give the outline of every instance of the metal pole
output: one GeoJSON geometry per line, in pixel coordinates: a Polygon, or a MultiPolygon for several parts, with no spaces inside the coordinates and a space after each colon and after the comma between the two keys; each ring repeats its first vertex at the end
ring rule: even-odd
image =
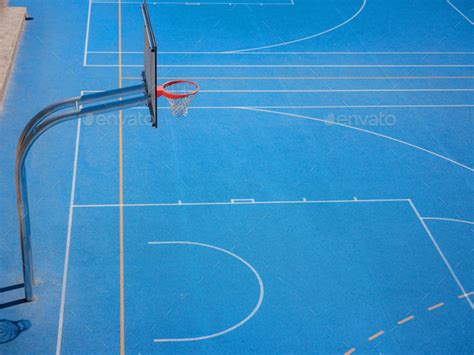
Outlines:
{"type": "Polygon", "coordinates": [[[49,106],[36,115],[27,125],[23,131],[18,142],[16,155],[15,170],[17,205],[19,225],[25,297],[25,301],[32,301],[34,280],[31,240],[31,234],[29,212],[27,185],[25,162],[29,151],[36,140],[50,128],[60,123],[71,120],[94,115],[94,114],[115,111],[145,104],[147,103],[148,97],[145,92],[144,84],[136,86],[88,95],[71,99],[49,106]],[[67,112],[50,117],[52,114],[69,107],[75,107],[75,109],[67,112]],[[122,96],[136,95],[132,98],[126,99],[120,99],[122,96]],[[97,102],[95,105],[86,107],[80,105],[97,102]],[[115,99],[117,100],[103,103],[101,101],[115,99]]]}
{"type": "Polygon", "coordinates": [[[26,301],[33,301],[33,284],[34,280],[32,255],[31,240],[30,235],[31,237],[29,214],[29,208],[27,196],[27,188],[25,167],[24,164],[20,164],[18,158],[15,166],[17,205],[19,222],[20,234],[20,242],[22,253],[22,259],[25,297],[26,301]]]}

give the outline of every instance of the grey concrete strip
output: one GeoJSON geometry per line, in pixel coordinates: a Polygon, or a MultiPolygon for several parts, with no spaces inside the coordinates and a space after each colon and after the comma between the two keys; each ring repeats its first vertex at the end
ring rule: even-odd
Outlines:
{"type": "Polygon", "coordinates": [[[13,65],[15,57],[15,53],[19,43],[21,36],[26,14],[26,8],[22,7],[4,7],[0,6],[0,108],[1,108],[8,81],[13,65]]]}

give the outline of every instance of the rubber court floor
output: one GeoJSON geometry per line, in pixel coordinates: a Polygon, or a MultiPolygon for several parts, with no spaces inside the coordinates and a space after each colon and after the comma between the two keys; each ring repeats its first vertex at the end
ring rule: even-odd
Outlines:
{"type": "MultiPolygon", "coordinates": [[[[27,163],[36,280],[35,301],[0,309],[0,319],[31,321],[31,327],[11,342],[0,344],[0,353],[415,353],[473,354],[474,298],[474,142],[474,12],[468,0],[393,1],[371,0],[253,0],[191,2],[148,2],[158,44],[159,81],[185,77],[198,82],[202,89],[185,119],[172,118],[165,101],[160,102],[158,130],[151,128],[146,107],[62,124],[49,131],[35,144],[27,163]]],[[[44,106],[67,97],[140,83],[142,66],[143,24],[138,0],[12,1],[11,5],[28,6],[28,20],[0,120],[0,289],[0,304],[22,299],[22,289],[4,291],[22,282],[14,183],[15,144],[25,123],[44,106]]]]}

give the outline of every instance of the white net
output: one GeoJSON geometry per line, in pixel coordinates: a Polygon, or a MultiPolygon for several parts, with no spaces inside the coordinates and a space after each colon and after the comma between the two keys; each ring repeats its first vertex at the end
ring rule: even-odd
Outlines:
{"type": "Polygon", "coordinates": [[[190,95],[182,98],[175,99],[167,97],[171,110],[172,116],[182,117],[187,115],[189,106],[194,97],[197,86],[194,84],[186,82],[179,82],[166,87],[166,92],[173,94],[177,94],[181,95],[186,94],[190,95]]]}

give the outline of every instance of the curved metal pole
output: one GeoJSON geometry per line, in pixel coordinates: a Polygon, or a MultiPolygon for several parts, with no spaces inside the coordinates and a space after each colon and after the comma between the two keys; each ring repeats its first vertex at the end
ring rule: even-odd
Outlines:
{"type": "Polygon", "coordinates": [[[27,125],[20,136],[17,147],[15,167],[16,191],[20,234],[20,238],[24,283],[25,301],[33,301],[33,289],[34,279],[32,255],[31,238],[27,185],[25,163],[28,153],[36,140],[49,129],[54,126],[63,122],[84,117],[91,116],[98,113],[110,112],[146,104],[148,99],[143,85],[136,86],[88,95],[67,100],[48,106],[37,114],[33,118],[27,125]],[[109,100],[114,98],[119,100],[102,103],[87,107],[81,107],[82,104],[97,102],[101,100],[109,100]],[[69,107],[75,107],[75,110],[70,111],[52,116],[55,113],[69,107]],[[129,99],[117,99],[128,95],[136,95],[129,99]],[[139,93],[143,94],[139,96],[135,96],[139,93]]]}
{"type": "Polygon", "coordinates": [[[89,94],[68,99],[48,106],[42,110],[32,118],[24,128],[20,137],[20,140],[24,141],[25,137],[46,118],[57,112],[66,108],[74,107],[78,109],[80,105],[92,103],[109,99],[113,99],[119,97],[119,96],[135,94],[143,92],[143,84],[124,88],[106,91],[89,94]]]}

